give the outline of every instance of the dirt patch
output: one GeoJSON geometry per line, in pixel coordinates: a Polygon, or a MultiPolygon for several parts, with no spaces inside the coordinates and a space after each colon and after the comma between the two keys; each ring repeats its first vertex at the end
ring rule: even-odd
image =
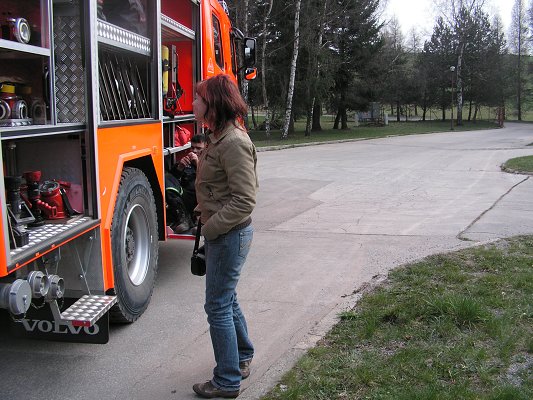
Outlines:
{"type": "Polygon", "coordinates": [[[520,386],[522,383],[523,377],[521,376],[523,372],[531,371],[533,368],[533,355],[528,354],[521,355],[515,356],[513,362],[509,367],[505,376],[505,380],[510,384],[514,386],[520,386]]]}

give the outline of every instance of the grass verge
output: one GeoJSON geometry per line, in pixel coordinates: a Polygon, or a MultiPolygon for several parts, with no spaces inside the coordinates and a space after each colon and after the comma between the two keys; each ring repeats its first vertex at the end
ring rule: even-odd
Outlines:
{"type": "Polygon", "coordinates": [[[523,157],[519,157],[511,159],[506,162],[502,165],[502,169],[505,171],[520,173],[533,174],[533,156],[525,156],[523,157]]]}
{"type": "MultiPolygon", "coordinates": [[[[394,135],[404,135],[430,133],[450,131],[450,121],[433,121],[403,122],[391,122],[386,126],[365,126],[363,125],[345,130],[324,129],[319,132],[313,132],[307,138],[304,134],[305,130],[305,122],[302,121],[295,124],[295,132],[290,134],[287,139],[282,140],[280,130],[271,130],[270,137],[266,137],[265,131],[250,130],[249,133],[252,140],[257,147],[288,145],[319,142],[341,140],[356,139],[379,138],[394,135]]],[[[498,127],[494,123],[486,121],[477,121],[476,123],[465,121],[462,126],[454,126],[455,131],[464,131],[486,129],[492,129],[498,127]]],[[[325,120],[321,126],[331,125],[331,121],[327,122],[325,120]]]]}
{"type": "Polygon", "coordinates": [[[524,400],[533,398],[533,235],[498,241],[493,244],[429,257],[417,263],[391,271],[385,284],[363,296],[354,310],[342,314],[339,322],[316,348],[311,349],[263,400],[285,399],[326,400],[368,399],[393,400],[437,399],[441,400],[474,399],[501,400],[524,400]]]}

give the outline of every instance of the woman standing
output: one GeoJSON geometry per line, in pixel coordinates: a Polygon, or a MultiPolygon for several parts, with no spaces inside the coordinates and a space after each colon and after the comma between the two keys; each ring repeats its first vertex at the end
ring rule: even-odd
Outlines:
{"type": "Polygon", "coordinates": [[[256,172],[256,151],[242,123],[247,111],[247,107],[236,86],[227,75],[218,75],[198,83],[193,108],[196,119],[208,127],[210,132],[207,138],[207,145],[200,158],[196,178],[197,210],[201,214],[202,231],[205,241],[206,265],[206,297],[205,306],[216,364],[212,380],[192,386],[195,392],[203,398],[234,398],[239,395],[241,379],[248,377],[250,363],[254,354],[254,348],[248,336],[246,321],[237,301],[236,287],[252,241],[253,231],[250,216],[256,204],[256,191],[258,187],[256,172]]]}

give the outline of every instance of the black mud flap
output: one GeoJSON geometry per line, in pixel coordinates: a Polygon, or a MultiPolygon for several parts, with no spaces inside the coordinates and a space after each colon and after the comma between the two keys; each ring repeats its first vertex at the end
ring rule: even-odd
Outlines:
{"type": "MultiPolygon", "coordinates": [[[[60,324],[55,322],[49,306],[45,305],[44,307],[37,309],[31,306],[26,315],[23,319],[15,321],[10,318],[10,333],[15,337],[68,342],[83,343],[104,344],[109,341],[109,312],[106,312],[92,327],[71,326],[60,324]]],[[[65,298],[63,308],[65,309],[74,303],[78,299],[69,299],[65,298]]]]}

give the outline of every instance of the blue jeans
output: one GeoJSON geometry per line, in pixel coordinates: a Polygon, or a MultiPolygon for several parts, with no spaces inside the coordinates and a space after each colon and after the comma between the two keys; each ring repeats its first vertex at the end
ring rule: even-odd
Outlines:
{"type": "Polygon", "coordinates": [[[244,264],[250,248],[253,236],[253,229],[250,225],[239,230],[231,231],[215,239],[205,241],[206,261],[206,300],[204,308],[207,314],[211,338],[216,364],[214,369],[212,382],[215,387],[225,390],[234,391],[240,388],[241,377],[239,362],[251,359],[254,354],[254,348],[249,338],[246,321],[237,301],[236,287],[244,264]]]}

